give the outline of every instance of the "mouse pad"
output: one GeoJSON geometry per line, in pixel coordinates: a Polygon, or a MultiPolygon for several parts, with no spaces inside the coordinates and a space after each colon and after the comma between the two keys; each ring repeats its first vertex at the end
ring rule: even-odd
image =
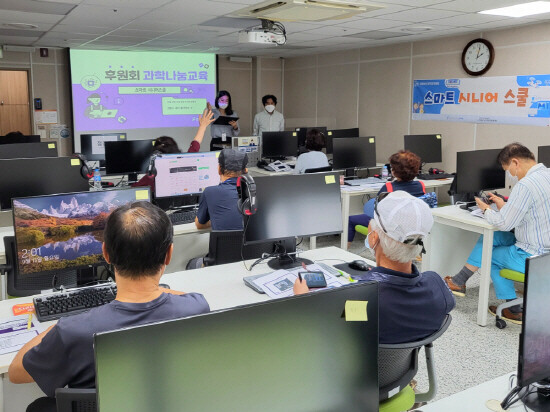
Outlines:
{"type": "MultiPolygon", "coordinates": [[[[354,278],[361,279],[361,277],[367,273],[369,273],[365,271],[361,271],[350,268],[348,263],[342,263],[344,264],[333,265],[333,267],[341,270],[344,271],[349,274],[354,278]]],[[[369,265],[369,267],[374,267],[371,265],[369,265]]]]}

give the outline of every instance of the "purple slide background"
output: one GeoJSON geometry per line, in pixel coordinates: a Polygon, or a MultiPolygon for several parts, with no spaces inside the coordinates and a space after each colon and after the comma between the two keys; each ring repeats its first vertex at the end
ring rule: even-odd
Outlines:
{"type": "Polygon", "coordinates": [[[191,120],[199,115],[162,115],[162,97],[187,98],[205,98],[213,104],[216,92],[215,84],[132,84],[102,85],[96,91],[87,91],[79,84],[72,84],[74,125],[75,131],[90,130],[122,130],[148,128],[177,127],[198,127],[198,121],[191,120]],[[118,95],[118,86],[145,87],[169,87],[180,86],[182,91],[184,87],[193,89],[193,94],[185,93],[178,94],[118,95]],[[84,115],[88,106],[87,97],[95,93],[101,96],[100,103],[107,109],[117,109],[118,111],[114,118],[102,119],[91,119],[84,115]],[[118,121],[119,116],[123,116],[127,119],[122,123],[118,121]]]}

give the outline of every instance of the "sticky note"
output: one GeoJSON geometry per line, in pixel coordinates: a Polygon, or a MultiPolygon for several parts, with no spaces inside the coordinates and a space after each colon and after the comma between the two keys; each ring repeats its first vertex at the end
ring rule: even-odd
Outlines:
{"type": "Polygon", "coordinates": [[[328,134],[330,136],[332,136],[332,131],[329,131],[328,134]]]}
{"type": "Polygon", "coordinates": [[[293,135],[294,137],[298,135],[297,134],[296,132],[293,132],[293,135]]]}
{"type": "Polygon", "coordinates": [[[55,149],[55,144],[53,143],[49,143],[48,146],[49,149],[55,149]]]}
{"type": "Polygon", "coordinates": [[[80,160],[78,159],[71,159],[71,166],[80,166],[80,160]]]}
{"type": "Polygon", "coordinates": [[[16,316],[24,314],[31,314],[35,312],[34,305],[33,303],[28,303],[26,304],[18,304],[13,306],[12,309],[14,315],[16,316]]]}
{"type": "Polygon", "coordinates": [[[335,176],[333,175],[327,175],[329,176],[325,176],[325,180],[326,184],[334,184],[335,182],[335,176]]]}
{"type": "Polygon", "coordinates": [[[119,137],[121,140],[126,138],[125,137],[124,135],[120,135],[119,137]]]}
{"type": "Polygon", "coordinates": [[[345,304],[345,315],[346,321],[368,321],[367,308],[368,301],[354,301],[348,300],[345,304]]]}
{"type": "Polygon", "coordinates": [[[152,144],[152,146],[155,146],[155,142],[153,139],[152,144]]]}
{"type": "Polygon", "coordinates": [[[437,139],[441,139],[441,135],[439,134],[437,135],[436,136],[437,139]]]}
{"type": "Polygon", "coordinates": [[[135,192],[135,196],[136,200],[148,200],[149,198],[149,194],[148,190],[139,190],[135,192]]]}
{"type": "Polygon", "coordinates": [[[216,158],[219,158],[221,152],[217,151],[216,154],[216,158]]]}
{"type": "Polygon", "coordinates": [[[373,138],[369,138],[369,143],[372,143],[370,144],[374,143],[375,139],[373,138]]]}

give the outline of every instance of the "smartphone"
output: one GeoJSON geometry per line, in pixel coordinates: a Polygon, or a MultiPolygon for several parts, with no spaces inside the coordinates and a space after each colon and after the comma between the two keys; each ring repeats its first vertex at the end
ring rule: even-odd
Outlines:
{"type": "Polygon", "coordinates": [[[310,288],[322,288],[327,287],[327,283],[324,274],[321,272],[300,272],[300,273],[302,277],[306,282],[307,286],[310,288]]]}

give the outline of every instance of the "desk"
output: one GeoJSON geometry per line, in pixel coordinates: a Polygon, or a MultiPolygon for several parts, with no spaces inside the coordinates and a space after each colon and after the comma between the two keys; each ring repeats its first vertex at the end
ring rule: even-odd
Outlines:
{"type": "Polygon", "coordinates": [[[434,225],[426,240],[426,254],[423,259],[423,270],[431,270],[443,275],[455,274],[463,267],[479,235],[484,235],[481,266],[480,271],[481,275],[478,305],[477,323],[481,326],[486,326],[487,322],[491,266],[493,243],[493,235],[498,229],[488,223],[485,219],[473,216],[466,210],[461,209],[457,206],[449,206],[440,208],[432,209],[434,220],[434,225]]]}
{"type": "MultiPolygon", "coordinates": [[[[349,217],[352,213],[350,213],[352,198],[356,199],[365,195],[375,196],[380,189],[366,188],[359,190],[352,190],[348,191],[347,189],[342,190],[342,209],[343,231],[341,237],[341,248],[347,251],[348,225],[349,217]]],[[[423,181],[426,189],[435,189],[436,193],[440,187],[450,185],[453,179],[442,179],[440,180],[427,180],[423,181]]],[[[363,214],[363,206],[361,203],[361,208],[355,207],[354,214],[363,214]]]]}
{"type": "MultiPolygon", "coordinates": [[[[211,310],[217,310],[242,305],[255,303],[270,300],[267,295],[257,293],[245,285],[242,278],[252,274],[268,273],[272,271],[266,263],[258,264],[250,273],[246,270],[242,262],[235,263],[187,271],[165,274],[161,279],[161,283],[167,283],[172,289],[190,292],[192,291],[202,293],[210,305],[211,310]]],[[[336,260],[324,262],[338,264],[340,260],[350,261],[362,258],[358,256],[335,247],[329,247],[305,252],[299,256],[313,260],[335,259],[336,260]]],[[[2,383],[4,383],[4,387],[14,387],[8,382],[7,370],[16,353],[0,355],[0,373],[3,377],[0,381],[0,412],[4,412],[2,407],[14,399],[6,399],[12,395],[11,390],[4,393],[2,383]]],[[[6,301],[0,301],[0,317],[7,317],[12,315],[11,311],[12,305],[30,302],[31,297],[13,299],[6,301]]],[[[35,398],[29,397],[29,393],[36,394],[37,384],[17,385],[17,393],[20,387],[26,388],[26,399],[18,399],[21,408],[13,410],[22,410],[35,398]]],[[[48,327],[56,322],[46,322],[43,326],[48,327]]],[[[246,262],[249,267],[254,259],[246,262]]],[[[374,261],[369,263],[374,265],[374,261]]]]}
{"type": "MultiPolygon", "coordinates": [[[[273,176],[284,175],[293,174],[293,169],[292,171],[282,172],[278,172],[270,171],[256,167],[257,166],[253,166],[248,168],[248,170],[249,174],[253,177],[266,176],[273,176]]],[[[384,166],[384,164],[382,163],[377,163],[376,166],[367,168],[368,169],[378,169],[384,166]]],[[[339,173],[344,172],[341,170],[336,170],[334,171],[339,173]]],[[[295,164],[295,162],[291,163],[295,164]]]]}
{"type": "MultiPolygon", "coordinates": [[[[510,390],[510,377],[514,372],[499,377],[493,380],[468,389],[424,406],[419,409],[423,412],[461,412],[465,411],[472,412],[486,412],[491,410],[486,407],[487,400],[495,399],[500,402],[504,399],[510,390]]],[[[525,411],[523,404],[519,402],[510,407],[507,411],[525,411]]],[[[526,409],[529,411],[532,409],[526,409]]]]}

